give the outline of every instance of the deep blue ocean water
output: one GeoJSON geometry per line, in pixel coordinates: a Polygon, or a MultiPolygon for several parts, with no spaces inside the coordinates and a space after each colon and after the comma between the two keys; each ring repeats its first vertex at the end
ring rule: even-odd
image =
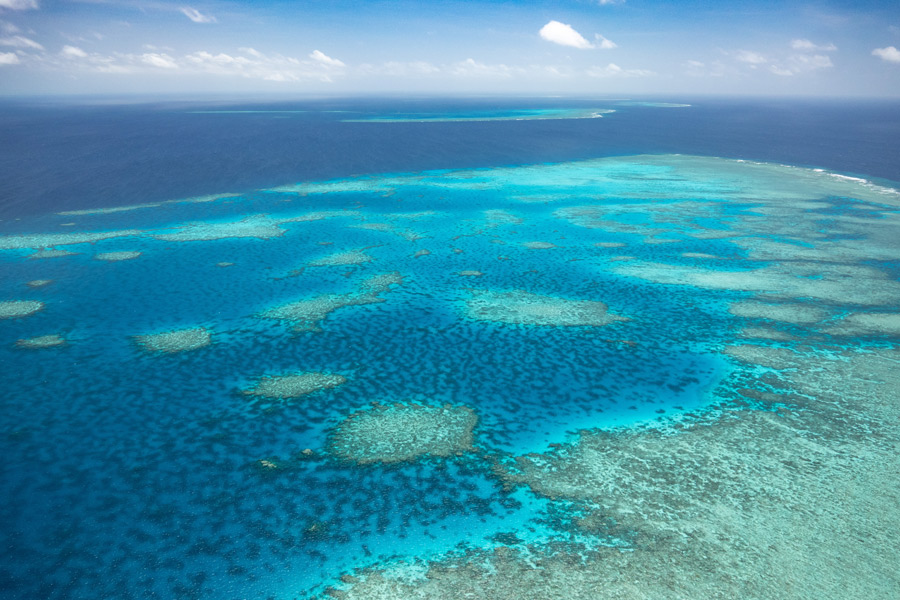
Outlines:
{"type": "MultiPolygon", "coordinates": [[[[734,183],[712,179],[684,183],[661,166],[617,167],[610,181],[578,187],[593,170],[572,161],[641,154],[679,154],[773,162],[900,182],[900,103],[687,99],[688,107],[659,107],[600,100],[395,100],[353,99],[303,102],[88,104],[6,102],[0,115],[0,236],[140,230],[93,243],[33,242],[0,252],[0,301],[37,300],[45,306],[34,315],[1,321],[0,494],[0,593],[9,598],[293,598],[329,584],[347,570],[398,557],[428,557],[516,538],[531,542],[570,534],[557,518],[558,505],[522,489],[509,491],[491,474],[494,463],[569,440],[582,428],[615,426],[709,408],[711,390],[736,367],[716,353],[737,331],[718,291],[654,286],[599,268],[629,254],[647,261],[671,259],[668,244],[645,243],[626,227],[653,224],[649,215],[623,210],[612,227],[587,227],[554,211],[597,203],[628,205],[637,191],[700,201],[726,197],[734,183]],[[373,402],[470,406],[479,414],[474,454],[375,466],[340,463],[327,453],[328,438],[343,419],[373,402]],[[604,301],[612,313],[630,319],[601,327],[495,323],[465,316],[472,293],[521,290],[551,299],[604,301]],[[354,294],[366,277],[396,270],[405,278],[377,303],[341,308],[326,317],[319,332],[292,331],[290,324],[258,317],[267,309],[323,294],[354,294]],[[331,372],[347,377],[346,385],[290,401],[253,401],[242,392],[263,376],[298,371],[331,372]],[[158,238],[200,222],[222,224],[260,213],[279,221],[271,238],[220,235],[206,242],[158,238]],[[616,109],[602,118],[439,122],[384,122],[417,113],[480,117],[541,108],[616,109]],[[175,354],[151,354],[135,343],[133,336],[198,326],[214,332],[211,346],[175,354]],[[167,202],[225,192],[238,195],[204,203],[179,202],[114,213],[60,215],[56,213],[167,202]],[[338,266],[306,266],[335,253],[362,249],[372,261],[338,266]],[[23,350],[17,340],[60,334],[65,346],[23,350]],[[27,258],[42,247],[65,248],[79,254],[47,259],[27,258]],[[141,251],[135,260],[98,262],[98,252],[141,251]],[[290,220],[323,209],[340,213],[321,220],[290,220]],[[490,220],[490,210],[504,211],[518,221],[490,220]],[[303,186],[338,179],[329,192],[303,186]],[[531,242],[553,243],[557,248],[529,249],[531,242]],[[53,280],[44,287],[27,287],[33,280],[53,280]],[[537,172],[527,165],[563,165],[537,172]]],[[[669,227],[681,253],[710,254],[741,261],[743,253],[722,239],[687,238],[680,224],[669,227]]],[[[728,230],[731,218],[753,209],[748,203],[691,220],[699,228],[728,230]]],[[[830,197],[835,215],[854,210],[830,197]]]]}
{"type": "Polygon", "coordinates": [[[75,106],[61,102],[4,102],[0,116],[0,170],[4,175],[0,195],[0,219],[62,210],[133,204],[228,191],[242,192],[282,184],[363,174],[540,163],[638,153],[681,153],[782,162],[898,180],[899,104],[895,101],[684,99],[692,104],[689,110],[620,106],[613,101],[511,100],[394,100],[357,99],[298,102],[214,103],[83,104],[75,106]],[[617,112],[600,119],[442,123],[345,123],[343,119],[414,112],[465,114],[534,107],[616,108],[617,112]],[[292,113],[197,113],[210,110],[311,111],[292,113]]]}

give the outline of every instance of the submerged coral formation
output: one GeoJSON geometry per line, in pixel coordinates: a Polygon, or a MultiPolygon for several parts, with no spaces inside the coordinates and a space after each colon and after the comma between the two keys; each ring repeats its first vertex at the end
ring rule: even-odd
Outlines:
{"type": "Polygon", "coordinates": [[[26,300],[20,300],[16,301],[0,301],[0,319],[8,319],[24,317],[34,314],[44,308],[44,303],[40,301],[26,300]]]}
{"type": "Polygon", "coordinates": [[[281,320],[291,322],[295,331],[321,331],[321,322],[334,311],[345,307],[379,303],[384,301],[379,295],[389,290],[390,286],[402,284],[402,278],[399,273],[393,272],[370,277],[360,282],[358,291],[345,294],[325,294],[302,300],[285,304],[264,311],[257,316],[263,318],[281,320]]]}
{"type": "Polygon", "coordinates": [[[115,252],[98,253],[94,257],[95,259],[103,261],[116,262],[136,259],[143,253],[139,251],[117,251],[115,252]]]}
{"type": "Polygon", "coordinates": [[[557,248],[556,245],[549,242],[537,241],[530,242],[526,242],[522,244],[525,248],[532,249],[548,249],[557,248]]]}
{"type": "Polygon", "coordinates": [[[242,392],[247,395],[267,398],[280,399],[296,398],[322,390],[337,387],[347,382],[347,378],[339,374],[311,372],[296,373],[274,376],[266,376],[262,378],[253,386],[242,392]]]}
{"type": "Polygon", "coordinates": [[[169,331],[153,334],[139,335],[134,338],[138,345],[151,352],[168,353],[175,353],[193,350],[204,347],[210,344],[212,340],[210,331],[202,327],[169,331]]]}
{"type": "Polygon", "coordinates": [[[30,338],[26,338],[17,340],[16,345],[21,348],[30,349],[34,349],[49,348],[64,345],[66,344],[66,340],[56,333],[30,338]]]}
{"type": "Polygon", "coordinates": [[[140,230],[131,229],[105,232],[65,233],[17,235],[0,236],[0,250],[21,249],[45,250],[42,256],[32,256],[41,258],[53,256],[58,256],[62,254],[49,254],[53,252],[63,252],[50,249],[56,246],[91,243],[114,238],[135,236],[141,234],[140,230]]]}
{"type": "Polygon", "coordinates": [[[361,464],[376,463],[393,463],[413,460],[425,456],[445,457],[471,451],[473,447],[473,431],[478,420],[474,411],[468,407],[451,405],[433,406],[418,404],[392,404],[382,405],[350,415],[335,429],[329,440],[329,452],[341,459],[361,464]]]}
{"type": "Polygon", "coordinates": [[[740,301],[732,304],[728,311],[732,314],[740,317],[765,319],[802,325],[814,324],[824,320],[828,317],[828,312],[819,307],[807,304],[791,303],[781,303],[777,304],[754,301],[740,301]]]}
{"type": "Polygon", "coordinates": [[[326,266],[335,266],[358,265],[373,261],[373,258],[362,250],[350,250],[333,254],[317,259],[311,261],[306,265],[311,267],[326,266]]]}
{"type": "Polygon", "coordinates": [[[29,258],[34,259],[56,258],[66,256],[71,256],[77,254],[77,253],[65,250],[48,248],[49,249],[42,249],[29,255],[29,258]]]}
{"type": "Polygon", "coordinates": [[[473,319],[511,324],[555,326],[603,326],[630,319],[609,312],[606,304],[598,301],[584,300],[576,300],[536,294],[519,290],[512,291],[473,290],[470,297],[466,302],[466,314],[473,319]]]}
{"type": "Polygon", "coordinates": [[[892,312],[888,313],[875,312],[871,313],[860,313],[850,314],[839,320],[834,322],[823,328],[824,333],[837,336],[888,336],[895,339],[900,338],[900,313],[892,312]]]}
{"type": "Polygon", "coordinates": [[[845,353],[827,359],[752,346],[737,352],[779,370],[779,383],[798,393],[780,395],[749,391],[754,398],[790,404],[776,410],[739,410],[711,414],[665,428],[581,432],[580,438],[544,454],[525,455],[496,469],[510,485],[525,485],[545,497],[564,499],[580,507],[570,523],[571,530],[619,542],[587,548],[579,545],[531,545],[527,551],[504,548],[471,552],[431,563],[419,578],[401,577],[405,564],[363,570],[338,592],[347,600],[410,597],[426,599],[477,598],[487,600],[500,597],[602,599],[647,598],[890,598],[900,584],[896,565],[900,557],[894,531],[900,505],[900,460],[893,448],[900,438],[900,355],[896,349],[845,353]]]}

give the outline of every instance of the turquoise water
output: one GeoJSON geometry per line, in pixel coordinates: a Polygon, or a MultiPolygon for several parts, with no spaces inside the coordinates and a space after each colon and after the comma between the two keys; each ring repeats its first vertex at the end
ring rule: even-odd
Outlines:
{"type": "MultiPolygon", "coordinates": [[[[848,314],[892,311],[900,299],[892,242],[872,228],[896,225],[900,195],[894,188],[805,168],[663,154],[516,167],[369,176],[186,199],[119,209],[48,215],[11,224],[0,240],[0,292],[2,381],[3,519],[7,554],[3,573],[22,597],[295,597],[334,583],[342,572],[398,558],[433,558],[454,550],[563,539],[576,535],[564,523],[578,507],[503,484],[495,465],[575,439],[581,429],[657,424],[715,409],[731,390],[759,370],[725,356],[724,347],[746,338],[745,327],[772,325],[770,317],[736,317],[733,306],[756,296],[766,301],[806,303],[824,311],[832,325],[848,314]],[[415,460],[367,464],[335,458],[328,440],[348,417],[369,410],[373,404],[467,407],[478,417],[469,443],[455,438],[449,456],[423,452],[415,460]],[[247,395],[264,378],[298,373],[339,374],[344,383],[290,398],[247,395]],[[152,352],[134,337],[203,328],[210,344],[172,352],[152,352]],[[828,262],[817,273],[779,271],[788,251],[793,259],[828,262]],[[841,280],[851,274],[867,293],[847,294],[841,280]],[[295,318],[267,317],[289,305],[295,318]],[[385,283],[372,292],[371,278],[386,276],[385,283]]],[[[596,534],[585,543],[615,546],[615,536],[596,534]]],[[[816,334],[776,324],[780,330],[801,337],[816,334]]],[[[856,343],[834,332],[835,345],[856,343]]]]}
{"type": "Polygon", "coordinates": [[[380,113],[365,117],[350,119],[344,119],[345,122],[374,122],[389,123],[412,122],[468,122],[572,119],[600,118],[605,114],[616,112],[611,108],[593,108],[589,109],[579,108],[549,108],[545,109],[507,109],[464,111],[453,113],[443,112],[420,112],[400,113],[387,115],[380,113]]]}

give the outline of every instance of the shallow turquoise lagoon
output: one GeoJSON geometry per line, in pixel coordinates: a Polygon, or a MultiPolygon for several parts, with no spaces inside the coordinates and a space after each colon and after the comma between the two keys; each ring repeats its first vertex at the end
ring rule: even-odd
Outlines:
{"type": "Polygon", "coordinates": [[[861,347],[877,355],[900,336],[896,242],[900,197],[896,189],[819,170],[705,157],[662,155],[609,158],[558,164],[361,177],[94,211],[76,211],[6,224],[0,240],[0,360],[2,376],[3,519],[7,552],[22,559],[3,562],[4,577],[34,597],[298,597],[335,585],[353,591],[347,573],[467,555],[502,547],[539,552],[541,548],[635,549],[663,530],[633,517],[656,489],[620,486],[615,508],[582,489],[599,475],[554,484],[555,461],[578,457],[595,434],[674,436],[683,428],[743,412],[775,415],[811,394],[788,388],[774,376],[785,366],[769,354],[796,351],[795,372],[861,347]]]}
{"type": "Polygon", "coordinates": [[[347,122],[375,122],[388,123],[411,122],[458,122],[505,121],[600,118],[605,114],[612,113],[616,110],[609,108],[546,108],[542,109],[515,109],[462,111],[454,113],[440,112],[410,112],[391,114],[379,114],[343,120],[347,122]]]}

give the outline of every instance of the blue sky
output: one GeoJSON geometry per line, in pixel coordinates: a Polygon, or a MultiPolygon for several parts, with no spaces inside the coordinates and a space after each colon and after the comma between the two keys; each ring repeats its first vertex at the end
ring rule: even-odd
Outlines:
{"type": "Polygon", "coordinates": [[[900,97],[900,2],[889,0],[850,2],[702,1],[664,2],[653,0],[487,1],[331,0],[258,2],[234,0],[171,2],[164,0],[0,0],[0,94],[83,93],[291,93],[295,94],[420,93],[579,95],[656,94],[856,95],[900,97]]]}

